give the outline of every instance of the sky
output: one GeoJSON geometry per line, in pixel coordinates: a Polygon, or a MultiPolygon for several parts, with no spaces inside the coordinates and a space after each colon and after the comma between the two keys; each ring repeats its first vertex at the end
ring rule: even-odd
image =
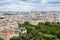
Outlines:
{"type": "Polygon", "coordinates": [[[0,11],[31,11],[33,9],[36,11],[60,11],[60,0],[0,0],[0,11]]]}

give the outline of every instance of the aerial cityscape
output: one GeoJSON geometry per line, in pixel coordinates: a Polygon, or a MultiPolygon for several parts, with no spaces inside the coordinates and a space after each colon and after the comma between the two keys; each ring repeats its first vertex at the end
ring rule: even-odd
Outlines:
{"type": "Polygon", "coordinates": [[[55,12],[57,11],[53,12],[55,11],[45,11],[39,12],[38,10],[38,12],[33,10],[32,8],[32,11],[28,12],[0,12],[0,37],[1,37],[6,40],[8,40],[12,37],[14,36],[18,36],[20,32],[23,33],[27,33],[28,30],[25,28],[20,27],[22,28],[18,28],[18,23],[23,24],[21,23],[27,22],[25,21],[32,23],[30,24],[36,25],[40,22],[44,23],[47,22],[51,22],[49,23],[56,22],[56,23],[59,22],[60,24],[60,12],[55,12]],[[24,31],[21,31],[22,30],[24,31]]]}
{"type": "Polygon", "coordinates": [[[0,40],[60,40],[60,0],[0,0],[0,40]]]}

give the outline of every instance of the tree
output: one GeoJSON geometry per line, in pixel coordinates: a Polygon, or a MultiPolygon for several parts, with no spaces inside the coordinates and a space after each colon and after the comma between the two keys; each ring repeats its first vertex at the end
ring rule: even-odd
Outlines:
{"type": "Polygon", "coordinates": [[[20,38],[13,36],[15,37],[10,38],[10,40],[22,40],[20,38]]]}
{"type": "Polygon", "coordinates": [[[26,25],[26,29],[28,30],[28,33],[33,32],[35,29],[35,27],[27,26],[26,25]]]}
{"type": "Polygon", "coordinates": [[[50,22],[45,22],[45,25],[48,26],[50,25],[50,22]]]}
{"type": "Polygon", "coordinates": [[[4,40],[4,39],[0,37],[0,40],[4,40]]]}
{"type": "Polygon", "coordinates": [[[38,23],[38,25],[34,25],[29,23],[30,22],[25,22],[22,24],[19,23],[19,25],[18,23],[19,27],[23,27],[27,29],[27,33],[26,34],[18,35],[20,36],[15,39],[19,40],[60,40],[60,24],[58,23],[57,23],[52,22],[54,23],[47,22],[43,23],[38,23]],[[57,37],[54,37],[55,36],[57,37]]]}
{"type": "Polygon", "coordinates": [[[28,26],[31,25],[27,20],[25,23],[24,21],[24,25],[28,26]]]}
{"type": "Polygon", "coordinates": [[[4,19],[4,17],[0,17],[0,19],[4,19]]]}
{"type": "Polygon", "coordinates": [[[44,25],[44,23],[40,23],[42,22],[38,23],[38,25],[44,25]]]}

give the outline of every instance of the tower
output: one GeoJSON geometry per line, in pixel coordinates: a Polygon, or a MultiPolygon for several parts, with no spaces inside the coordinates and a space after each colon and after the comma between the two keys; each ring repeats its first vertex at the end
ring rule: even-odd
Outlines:
{"type": "Polygon", "coordinates": [[[35,12],[33,7],[30,13],[31,17],[34,17],[35,16],[35,12]]]}

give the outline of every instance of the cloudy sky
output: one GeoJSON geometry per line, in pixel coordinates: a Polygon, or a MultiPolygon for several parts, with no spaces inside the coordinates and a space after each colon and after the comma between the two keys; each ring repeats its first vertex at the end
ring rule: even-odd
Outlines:
{"type": "Polygon", "coordinates": [[[31,11],[33,9],[36,11],[60,11],[60,0],[0,0],[0,11],[31,11]]]}

